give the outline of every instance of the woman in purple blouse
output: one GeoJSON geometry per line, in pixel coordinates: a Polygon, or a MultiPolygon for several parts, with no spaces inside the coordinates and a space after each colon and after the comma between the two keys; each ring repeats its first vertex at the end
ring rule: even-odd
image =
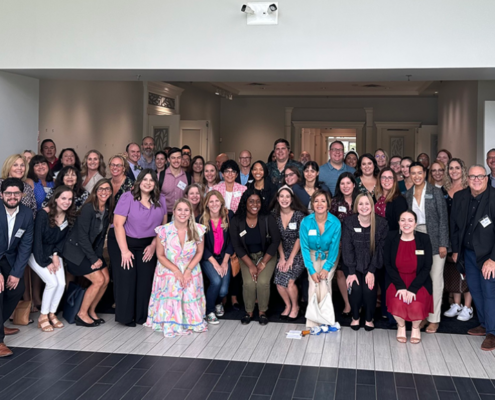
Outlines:
{"type": "Polygon", "coordinates": [[[155,252],[156,242],[155,227],[167,224],[167,209],[164,195],[160,194],[156,173],[150,169],[144,169],[138,176],[131,191],[121,195],[114,212],[114,231],[109,231],[108,246],[113,276],[116,309],[115,316],[116,321],[129,326],[146,323],[148,305],[152,288],[153,277],[157,261],[155,252]]]}

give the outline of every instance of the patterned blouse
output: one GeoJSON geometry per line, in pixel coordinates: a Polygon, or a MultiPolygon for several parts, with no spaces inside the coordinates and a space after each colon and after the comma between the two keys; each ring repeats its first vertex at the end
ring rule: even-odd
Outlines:
{"type": "Polygon", "coordinates": [[[330,209],[330,213],[337,217],[340,221],[342,223],[345,218],[353,214],[353,212],[352,208],[345,200],[339,201],[335,198],[333,198],[331,202],[330,209]]]}
{"type": "Polygon", "coordinates": [[[364,185],[362,182],[361,177],[357,177],[356,180],[360,193],[369,194],[375,201],[375,190],[376,184],[371,191],[368,191],[368,190],[364,185]]]}
{"type": "Polygon", "coordinates": [[[115,198],[115,203],[116,205],[118,201],[123,193],[131,191],[134,184],[134,183],[130,178],[126,176],[126,177],[118,192],[116,193],[115,198]]]}
{"type": "Polygon", "coordinates": [[[375,213],[380,216],[385,218],[386,216],[386,210],[387,204],[385,201],[385,196],[382,195],[376,202],[375,207],[375,213]]]}

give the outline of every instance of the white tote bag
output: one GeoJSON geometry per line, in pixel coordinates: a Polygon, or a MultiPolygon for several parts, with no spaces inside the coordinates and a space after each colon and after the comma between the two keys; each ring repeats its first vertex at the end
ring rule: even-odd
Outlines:
{"type": "MultiPolygon", "coordinates": [[[[308,319],[319,324],[325,325],[329,325],[333,326],[335,323],[335,315],[330,291],[325,295],[323,299],[319,302],[318,301],[317,292],[318,294],[318,284],[315,284],[315,292],[309,302],[307,308],[305,316],[307,320],[308,319]]],[[[329,285],[328,280],[326,280],[326,284],[329,285]]]]}

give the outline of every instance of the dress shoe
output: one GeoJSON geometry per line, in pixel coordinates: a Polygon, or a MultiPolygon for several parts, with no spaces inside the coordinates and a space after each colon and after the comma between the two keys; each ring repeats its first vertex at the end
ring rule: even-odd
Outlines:
{"type": "Polygon", "coordinates": [[[105,320],[101,318],[98,318],[96,319],[90,316],[89,316],[93,321],[99,325],[100,325],[105,323],[105,320]]]}
{"type": "Polygon", "coordinates": [[[489,333],[489,334],[486,335],[486,337],[481,346],[481,349],[485,351],[491,351],[495,350],[495,335],[489,333]]]}
{"type": "Polygon", "coordinates": [[[77,314],[75,317],[75,322],[76,326],[90,327],[94,327],[98,326],[95,322],[91,323],[87,323],[81,319],[77,314]]]}
{"type": "Polygon", "coordinates": [[[14,353],[3,343],[0,343],[0,357],[5,357],[10,356],[14,353]]]}
{"type": "Polygon", "coordinates": [[[235,302],[237,303],[233,303],[232,305],[232,308],[236,311],[240,311],[241,308],[240,307],[239,303],[235,302]]]}
{"type": "Polygon", "coordinates": [[[4,333],[6,336],[10,335],[14,335],[18,333],[19,333],[19,329],[15,328],[12,328],[4,327],[4,333]]]}
{"type": "Polygon", "coordinates": [[[470,335],[475,336],[485,336],[486,334],[486,329],[480,325],[480,326],[471,329],[466,332],[470,335]]]}
{"type": "Polygon", "coordinates": [[[370,326],[365,324],[364,327],[365,331],[369,332],[374,330],[375,328],[374,326],[370,326]]]}
{"type": "Polygon", "coordinates": [[[247,314],[241,319],[241,323],[242,325],[246,325],[250,323],[252,319],[252,317],[247,314]]]}

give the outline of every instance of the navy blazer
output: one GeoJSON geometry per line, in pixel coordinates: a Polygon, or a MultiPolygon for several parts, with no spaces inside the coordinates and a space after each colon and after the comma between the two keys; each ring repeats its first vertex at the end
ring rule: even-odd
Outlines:
{"type": "Polygon", "coordinates": [[[10,275],[19,278],[23,277],[24,270],[32,251],[34,225],[33,214],[32,210],[19,203],[19,211],[15,219],[15,222],[9,248],[8,239],[8,226],[5,206],[0,211],[0,259],[5,256],[11,268],[10,275]],[[15,236],[20,230],[24,231],[20,237],[15,236]]]}
{"type": "MultiPolygon", "coordinates": [[[[215,258],[214,251],[214,235],[212,230],[210,226],[206,232],[204,242],[204,249],[202,259],[207,262],[211,256],[215,258]]],[[[225,254],[233,255],[234,251],[232,243],[230,239],[229,229],[225,229],[223,233],[224,240],[223,245],[219,259],[223,261],[225,254]]],[[[228,212],[229,222],[234,218],[234,214],[230,209],[228,212]]]]}

